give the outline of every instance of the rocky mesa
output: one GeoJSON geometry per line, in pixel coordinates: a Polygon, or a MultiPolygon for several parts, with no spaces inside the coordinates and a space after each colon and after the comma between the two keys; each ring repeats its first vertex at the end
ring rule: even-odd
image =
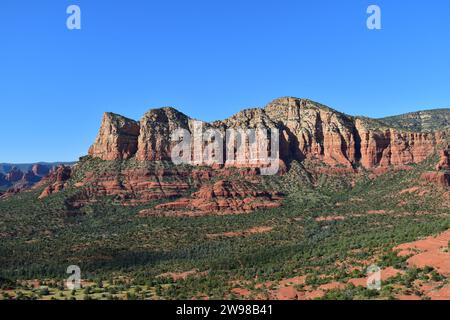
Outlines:
{"type": "MultiPolygon", "coordinates": [[[[236,163],[229,160],[238,157],[237,145],[229,146],[226,140],[221,147],[224,154],[224,162],[217,164],[202,162],[202,156],[210,143],[214,143],[206,133],[211,128],[227,139],[227,130],[265,129],[266,133],[278,129],[279,165],[278,176],[290,170],[291,163],[311,162],[317,164],[306,174],[325,173],[334,175],[349,174],[356,176],[365,170],[375,177],[391,168],[400,170],[421,162],[433,155],[440,155],[435,170],[423,173],[421,180],[447,188],[449,184],[448,129],[437,131],[411,131],[407,128],[392,128],[381,120],[350,116],[310,100],[286,97],[274,100],[263,108],[246,109],[227,119],[210,123],[193,119],[171,107],[149,110],[139,122],[113,113],[104,113],[98,136],[89,150],[89,157],[72,167],[61,166],[54,169],[37,187],[46,186],[39,199],[44,199],[71,186],[79,191],[68,202],[72,208],[80,208],[99,197],[110,196],[123,205],[140,205],[156,200],[164,202],[142,211],[141,216],[156,215],[194,216],[214,213],[227,214],[245,213],[260,209],[276,208],[282,205],[283,195],[264,183],[258,163],[236,163]],[[173,165],[171,155],[179,140],[173,138],[173,133],[180,129],[190,134],[198,132],[200,125],[201,151],[190,145],[190,166],[173,165]],[[200,152],[200,161],[196,163],[200,152]]],[[[250,141],[245,139],[238,142],[245,145],[243,159],[250,160],[252,156],[250,141]]],[[[268,134],[269,141],[274,138],[268,134]]]]}
{"type": "MultiPolygon", "coordinates": [[[[350,116],[310,100],[287,97],[274,100],[263,108],[246,109],[227,119],[211,123],[201,122],[204,127],[217,129],[224,133],[226,129],[256,129],[260,128],[269,130],[275,128],[279,130],[280,159],[285,163],[295,160],[301,161],[307,158],[314,158],[332,166],[342,166],[350,168],[360,166],[370,170],[377,167],[399,166],[421,162],[437,150],[449,135],[448,129],[440,131],[413,132],[408,129],[394,128],[390,127],[381,120],[350,116]]],[[[177,129],[184,129],[192,133],[194,119],[172,108],[162,108],[148,111],[139,122],[111,113],[105,113],[96,142],[88,150],[91,156],[105,160],[126,159],[134,157],[141,161],[169,160],[174,144],[170,135],[177,129]]],[[[228,150],[224,148],[225,155],[228,150]]]]}

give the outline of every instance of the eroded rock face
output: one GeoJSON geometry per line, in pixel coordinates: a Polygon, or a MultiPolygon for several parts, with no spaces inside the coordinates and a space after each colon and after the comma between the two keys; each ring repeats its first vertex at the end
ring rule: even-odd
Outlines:
{"type": "Polygon", "coordinates": [[[450,170],[450,145],[445,149],[441,150],[439,154],[440,158],[438,163],[436,167],[436,170],[450,170]]]}
{"type": "Polygon", "coordinates": [[[24,174],[23,172],[16,167],[13,167],[11,171],[5,175],[5,180],[11,183],[17,182],[21,180],[23,178],[24,174]]]}
{"type": "Polygon", "coordinates": [[[148,202],[152,200],[177,197],[182,195],[184,191],[190,188],[187,177],[189,173],[176,170],[164,169],[157,170],[141,169],[133,169],[120,172],[110,172],[98,175],[94,172],[88,174],[84,180],[76,185],[76,187],[82,188],[87,196],[85,200],[89,200],[96,197],[107,196],[114,196],[125,205],[130,205],[148,202]]]}
{"type": "Polygon", "coordinates": [[[140,122],[140,132],[138,142],[137,159],[142,161],[169,160],[171,159],[171,152],[174,144],[171,139],[171,134],[175,132],[178,129],[185,129],[192,133],[193,120],[182,113],[170,107],[152,110],[151,110],[144,115],[140,122]]]}
{"type": "Polygon", "coordinates": [[[220,180],[211,185],[204,185],[196,192],[189,197],[179,199],[175,201],[159,205],[154,208],[157,210],[169,210],[198,212],[209,213],[217,212],[228,213],[237,213],[250,212],[258,209],[275,208],[281,206],[281,194],[274,191],[259,190],[253,185],[249,183],[244,183],[237,181],[220,180]]]}
{"type": "MultiPolygon", "coordinates": [[[[224,134],[227,129],[263,129],[278,128],[280,135],[280,157],[284,164],[294,160],[303,160],[307,158],[316,158],[329,165],[351,168],[359,164],[368,169],[391,166],[400,166],[421,162],[434,152],[437,144],[444,140],[446,132],[404,132],[387,127],[377,120],[351,117],[309,100],[293,98],[281,98],[275,100],[262,109],[257,108],[244,110],[225,120],[211,123],[202,123],[205,129],[214,128],[224,134]]],[[[172,108],[163,108],[150,111],[144,115],[139,125],[131,120],[120,118],[105,113],[99,135],[90,150],[90,155],[106,160],[125,159],[135,155],[139,161],[170,160],[172,151],[175,144],[171,139],[171,134],[177,129],[183,129],[193,133],[194,120],[172,108]]],[[[225,147],[224,161],[227,156],[225,147]]],[[[244,158],[250,158],[247,153],[244,158]]],[[[242,167],[247,165],[238,164],[242,167]]]]}
{"type": "Polygon", "coordinates": [[[48,166],[44,166],[40,164],[34,164],[31,170],[35,176],[40,176],[42,177],[47,175],[50,171],[49,167],[48,166]]]}
{"type": "Polygon", "coordinates": [[[390,166],[399,166],[421,162],[435,152],[437,145],[443,140],[443,133],[431,133],[433,132],[423,133],[401,132],[390,128],[384,129],[370,129],[364,121],[356,119],[356,132],[359,137],[360,145],[360,163],[366,168],[373,168],[379,166],[385,167],[390,166]]]}
{"type": "Polygon", "coordinates": [[[70,179],[72,171],[71,167],[61,165],[56,168],[50,172],[48,176],[43,179],[40,183],[35,186],[37,188],[42,185],[49,184],[43,191],[39,197],[39,199],[43,199],[47,197],[52,194],[57,193],[63,190],[66,186],[67,181],[70,179]]]}
{"type": "Polygon", "coordinates": [[[445,188],[450,186],[450,173],[444,172],[426,172],[421,175],[421,179],[424,181],[434,183],[445,188]]]}
{"type": "Polygon", "coordinates": [[[138,122],[112,113],[105,113],[103,117],[102,123],[96,140],[89,150],[89,155],[100,158],[104,160],[118,160],[127,159],[133,156],[137,151],[139,132],[140,130],[138,122]]]}

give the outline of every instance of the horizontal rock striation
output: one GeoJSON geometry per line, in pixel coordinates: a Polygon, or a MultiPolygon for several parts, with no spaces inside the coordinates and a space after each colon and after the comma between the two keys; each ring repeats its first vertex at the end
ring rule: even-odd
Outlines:
{"type": "Polygon", "coordinates": [[[67,182],[71,177],[72,172],[72,168],[64,165],[60,165],[50,171],[48,175],[37,184],[33,187],[38,188],[47,185],[39,197],[40,200],[46,198],[52,194],[57,193],[63,190],[67,186],[67,182]]]}
{"type": "Polygon", "coordinates": [[[234,213],[241,213],[250,212],[259,209],[267,209],[280,207],[282,198],[281,194],[275,191],[259,190],[252,183],[235,181],[220,180],[212,184],[207,184],[203,186],[189,197],[179,199],[175,201],[162,204],[155,207],[156,210],[148,210],[144,213],[151,214],[157,214],[166,211],[171,211],[178,215],[188,215],[193,212],[199,212],[204,214],[218,212],[233,214],[234,213]]]}
{"type": "MultiPolygon", "coordinates": [[[[225,120],[211,123],[199,122],[205,129],[212,128],[217,129],[225,136],[226,129],[279,129],[279,143],[281,163],[308,158],[318,159],[329,165],[353,168],[359,165],[367,169],[392,166],[400,166],[421,162],[436,151],[436,146],[448,137],[448,132],[413,132],[386,127],[383,122],[372,119],[348,116],[325,106],[308,100],[287,97],[274,100],[264,108],[246,109],[225,120]]],[[[141,161],[170,160],[175,143],[171,138],[171,134],[178,129],[183,129],[190,133],[194,132],[194,120],[172,108],[163,108],[148,111],[139,123],[111,113],[105,113],[97,139],[88,152],[91,156],[105,160],[127,159],[134,156],[141,161]]],[[[223,148],[226,159],[231,149],[223,148]]],[[[191,160],[198,156],[193,153],[191,160]]],[[[246,153],[245,158],[251,158],[246,153]]],[[[231,158],[236,158],[236,153],[231,158]]]]}

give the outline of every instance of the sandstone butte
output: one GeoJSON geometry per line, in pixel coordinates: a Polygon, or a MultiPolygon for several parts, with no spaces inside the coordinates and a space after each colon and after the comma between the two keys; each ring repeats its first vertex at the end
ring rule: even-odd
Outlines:
{"type": "MultiPolygon", "coordinates": [[[[351,168],[358,165],[370,170],[378,167],[399,166],[421,162],[436,151],[436,147],[444,142],[449,133],[448,131],[428,132],[416,132],[402,131],[388,127],[378,120],[349,116],[309,100],[286,97],[275,100],[263,108],[246,109],[225,120],[211,123],[203,122],[205,128],[214,128],[223,131],[230,128],[235,129],[277,128],[280,133],[280,157],[283,162],[295,159],[301,161],[307,158],[316,158],[329,165],[351,168]]],[[[171,151],[175,144],[171,140],[171,133],[180,128],[192,132],[194,119],[170,107],[148,111],[139,122],[111,113],[104,114],[98,136],[89,150],[90,156],[106,160],[128,159],[132,157],[142,161],[171,160],[171,151]]]]}
{"type": "MultiPolygon", "coordinates": [[[[261,128],[269,130],[275,128],[279,129],[280,169],[279,174],[284,174],[287,165],[293,160],[315,159],[327,165],[317,169],[335,174],[355,172],[361,167],[378,174],[388,168],[401,170],[411,164],[418,163],[439,151],[440,159],[435,171],[424,173],[422,179],[448,187],[449,183],[449,148],[447,140],[450,134],[448,130],[432,132],[414,132],[390,128],[381,121],[367,118],[349,116],[309,100],[286,97],[275,100],[263,108],[246,109],[227,119],[210,123],[202,122],[204,129],[214,128],[223,133],[228,129],[252,129],[261,128]]],[[[74,185],[82,191],[70,202],[75,209],[97,196],[113,195],[127,205],[143,203],[156,199],[177,199],[148,210],[142,210],[141,215],[169,214],[176,215],[200,215],[215,212],[226,214],[250,212],[257,209],[274,208],[281,205],[282,196],[273,190],[264,190],[258,178],[258,168],[243,165],[237,166],[242,179],[227,179],[231,174],[228,170],[236,164],[227,162],[223,165],[203,166],[192,169],[177,167],[154,169],[144,167],[124,169],[120,172],[103,172],[100,176],[95,172],[88,172],[82,181],[74,185]],[[198,190],[187,196],[187,191],[198,190]]],[[[184,129],[193,133],[195,120],[172,108],[167,107],[148,111],[139,122],[111,113],[104,114],[97,138],[89,150],[90,157],[106,160],[125,160],[133,158],[139,162],[171,160],[171,154],[176,142],[172,142],[171,135],[176,129],[184,129]]],[[[60,166],[37,186],[48,185],[40,197],[42,199],[65,188],[74,168],[60,166]]]]}

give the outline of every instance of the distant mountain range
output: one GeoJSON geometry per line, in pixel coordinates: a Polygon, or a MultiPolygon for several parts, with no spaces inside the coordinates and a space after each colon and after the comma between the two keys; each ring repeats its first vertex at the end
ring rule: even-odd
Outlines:
{"type": "Polygon", "coordinates": [[[51,163],[41,162],[36,163],[19,164],[5,163],[0,163],[0,190],[15,189],[21,189],[33,186],[34,184],[38,182],[44,177],[57,167],[61,165],[72,165],[74,162],[55,162],[51,163]]]}
{"type": "Polygon", "coordinates": [[[21,171],[23,172],[27,172],[31,170],[32,170],[33,166],[38,165],[42,168],[47,168],[51,169],[53,167],[60,165],[71,165],[75,163],[76,162],[38,162],[34,163],[23,163],[19,164],[15,163],[0,163],[0,173],[6,174],[8,173],[15,167],[21,171]]]}

